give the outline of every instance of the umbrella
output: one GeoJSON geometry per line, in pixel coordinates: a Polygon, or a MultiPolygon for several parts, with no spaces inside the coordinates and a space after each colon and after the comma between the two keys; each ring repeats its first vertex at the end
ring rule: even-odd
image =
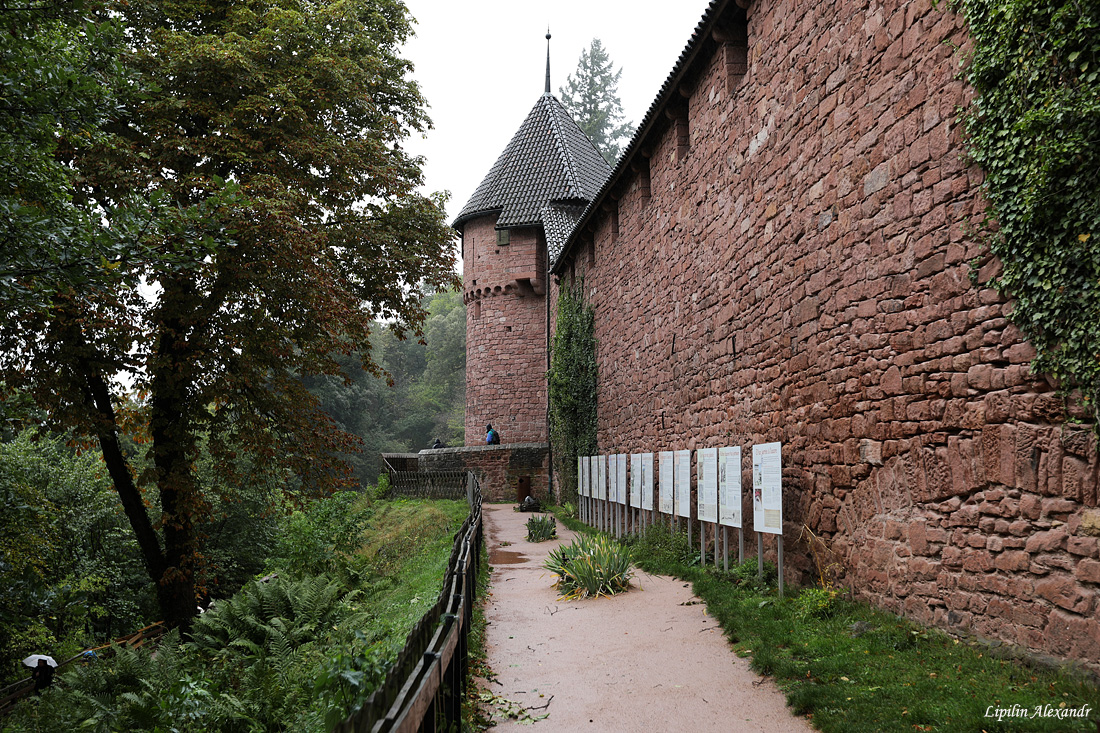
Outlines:
{"type": "Polygon", "coordinates": [[[35,654],[37,655],[32,655],[23,660],[23,663],[27,666],[33,668],[38,665],[39,660],[45,660],[49,666],[56,668],[58,664],[53,658],[47,655],[35,654]]]}

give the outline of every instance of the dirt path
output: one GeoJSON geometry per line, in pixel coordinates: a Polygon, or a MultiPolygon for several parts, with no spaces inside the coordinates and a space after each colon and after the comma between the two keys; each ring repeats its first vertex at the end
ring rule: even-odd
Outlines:
{"type": "MultiPolygon", "coordinates": [[[[525,520],[532,515],[515,512],[512,505],[485,505],[485,521],[493,580],[486,606],[488,661],[497,679],[483,684],[492,694],[517,704],[531,718],[549,714],[533,724],[538,731],[626,731],[692,731],[774,731],[778,733],[813,730],[805,720],[789,713],[783,695],[770,680],[763,680],[732,652],[719,626],[682,580],[639,573],[632,591],[615,597],[571,602],[559,601],[552,575],[541,567],[548,552],[575,535],[559,525],[559,540],[533,544],[526,540],[525,520]]],[[[495,730],[531,730],[530,725],[504,719],[495,730]]]]}

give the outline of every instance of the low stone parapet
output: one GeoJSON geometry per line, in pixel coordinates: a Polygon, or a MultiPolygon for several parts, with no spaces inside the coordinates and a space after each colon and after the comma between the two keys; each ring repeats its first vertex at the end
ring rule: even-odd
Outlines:
{"type": "Polygon", "coordinates": [[[519,502],[528,494],[542,501],[546,500],[548,492],[549,445],[545,443],[516,443],[514,444],[485,445],[423,450],[419,452],[418,468],[422,471],[472,471],[478,477],[484,499],[490,502],[519,502]]]}

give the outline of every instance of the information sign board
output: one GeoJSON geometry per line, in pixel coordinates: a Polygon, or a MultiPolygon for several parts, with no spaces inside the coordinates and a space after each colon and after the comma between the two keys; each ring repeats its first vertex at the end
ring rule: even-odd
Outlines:
{"type": "Polygon", "coordinates": [[[675,473],[674,481],[675,489],[676,515],[690,518],[691,510],[691,491],[690,474],[691,466],[690,462],[691,450],[679,450],[674,453],[675,473]]]}
{"type": "Polygon", "coordinates": [[[586,488],[585,473],[587,461],[587,457],[582,456],[578,456],[577,463],[577,478],[578,496],[582,498],[586,496],[586,488]]]}
{"type": "Polygon", "coordinates": [[[659,461],[658,465],[659,475],[659,511],[664,514],[672,515],[674,507],[674,455],[672,451],[662,451],[658,453],[659,461]]]}
{"type": "Polygon", "coordinates": [[[718,519],[718,448],[705,448],[697,451],[698,501],[698,517],[700,521],[715,523],[718,519]]]}
{"type": "Polygon", "coordinates": [[[740,528],[742,524],[741,447],[724,447],[719,449],[718,461],[719,465],[719,523],[724,526],[740,528]]]}
{"type": "Polygon", "coordinates": [[[626,505],[628,497],[627,472],[629,455],[625,454],[618,454],[616,469],[617,473],[618,503],[626,505]]]}
{"type": "Polygon", "coordinates": [[[600,455],[595,457],[596,465],[596,498],[601,501],[607,500],[607,476],[606,472],[607,460],[605,456],[600,455]]]}
{"type": "Polygon", "coordinates": [[[636,508],[640,506],[641,502],[641,454],[630,454],[630,506],[636,508]]]}
{"type": "Polygon", "coordinates": [[[754,527],[755,531],[782,535],[782,489],[781,444],[776,442],[753,446],[753,491],[754,527]]]}

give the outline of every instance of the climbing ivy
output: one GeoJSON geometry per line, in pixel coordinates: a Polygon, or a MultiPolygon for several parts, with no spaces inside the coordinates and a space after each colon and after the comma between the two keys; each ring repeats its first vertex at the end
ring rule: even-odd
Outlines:
{"type": "Polygon", "coordinates": [[[558,302],[557,326],[551,346],[551,361],[548,375],[549,389],[550,432],[554,455],[554,467],[562,482],[562,500],[575,500],[577,493],[577,456],[595,454],[597,445],[596,436],[597,415],[596,406],[597,367],[593,308],[583,300],[583,281],[572,287],[562,286],[558,302]]]}
{"type": "Polygon", "coordinates": [[[990,250],[1003,264],[1003,272],[992,284],[1015,301],[1011,318],[1038,352],[1032,370],[1052,376],[1065,393],[1077,389],[1096,415],[1100,404],[1100,4],[1095,0],[959,0],[972,34],[972,52],[966,75],[976,94],[965,116],[969,152],[985,173],[983,192],[989,206],[985,230],[990,250]]]}

